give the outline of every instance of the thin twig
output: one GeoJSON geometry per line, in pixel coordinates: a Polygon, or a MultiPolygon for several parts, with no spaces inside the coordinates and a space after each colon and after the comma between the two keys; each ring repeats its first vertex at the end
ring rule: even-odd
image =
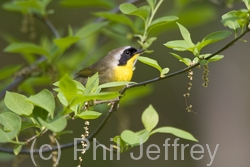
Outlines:
{"type": "Polygon", "coordinates": [[[36,14],[33,15],[40,20],[44,23],[45,23],[45,24],[49,29],[55,38],[60,38],[60,36],[57,30],[50,20],[46,17],[42,17],[36,14]]]}
{"type": "Polygon", "coordinates": [[[46,129],[40,133],[33,136],[26,140],[26,142],[27,144],[36,138],[44,134],[49,130],[47,129],[46,129]]]}
{"type": "Polygon", "coordinates": [[[116,101],[119,101],[119,98],[114,98],[116,99],[106,100],[102,100],[94,101],[92,105],[91,103],[91,106],[100,105],[101,104],[112,103],[116,101]]]}

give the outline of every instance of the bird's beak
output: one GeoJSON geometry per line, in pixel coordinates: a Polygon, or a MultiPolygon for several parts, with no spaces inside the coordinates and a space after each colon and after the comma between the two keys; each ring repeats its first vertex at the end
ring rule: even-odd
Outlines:
{"type": "Polygon", "coordinates": [[[132,55],[135,56],[136,54],[136,59],[134,61],[133,67],[135,65],[137,61],[137,57],[144,52],[146,51],[141,49],[139,50],[138,50],[132,55]]]}
{"type": "Polygon", "coordinates": [[[137,54],[141,54],[146,51],[144,50],[140,49],[142,50],[138,50],[133,54],[135,55],[137,54]]]}

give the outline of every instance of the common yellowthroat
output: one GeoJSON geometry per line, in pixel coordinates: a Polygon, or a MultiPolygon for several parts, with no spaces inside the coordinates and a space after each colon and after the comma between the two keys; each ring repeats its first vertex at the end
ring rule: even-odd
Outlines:
{"type": "Polygon", "coordinates": [[[109,82],[120,81],[130,81],[133,75],[133,71],[137,58],[140,54],[144,52],[144,50],[138,50],[133,47],[129,46],[124,46],[126,47],[120,47],[111,51],[104,57],[95,63],[88,67],[81,70],[76,74],[75,79],[76,80],[80,82],[84,85],[86,84],[88,77],[90,77],[94,75],[94,74],[98,72],[99,76],[99,83],[101,84],[109,82]]]}

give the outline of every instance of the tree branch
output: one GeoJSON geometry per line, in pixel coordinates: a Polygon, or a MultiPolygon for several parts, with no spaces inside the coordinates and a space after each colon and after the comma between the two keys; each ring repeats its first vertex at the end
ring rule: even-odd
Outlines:
{"type": "MultiPolygon", "coordinates": [[[[145,85],[159,81],[175,76],[186,72],[200,65],[201,65],[199,61],[198,63],[194,64],[193,65],[180,70],[169,74],[164,76],[165,77],[159,77],[145,81],[138,83],[129,85],[124,88],[121,92],[121,94],[124,94],[127,90],[131,88],[145,85]]],[[[250,28],[247,26],[244,32],[241,34],[236,38],[230,42],[222,48],[215,52],[209,56],[204,59],[207,60],[208,60],[222,52],[231,46],[236,42],[239,40],[246,34],[250,31],[250,28]]]]}

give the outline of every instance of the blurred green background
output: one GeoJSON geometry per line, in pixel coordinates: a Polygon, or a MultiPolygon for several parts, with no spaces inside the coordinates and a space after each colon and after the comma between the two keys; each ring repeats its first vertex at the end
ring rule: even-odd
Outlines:
{"type": "MultiPolygon", "coordinates": [[[[90,148],[83,157],[83,166],[108,166],[112,167],[143,166],[167,166],[198,167],[207,166],[210,162],[209,154],[206,148],[207,143],[213,152],[217,143],[219,146],[211,167],[234,166],[246,167],[249,163],[250,145],[249,147],[250,133],[249,129],[250,107],[250,93],[249,84],[250,86],[249,70],[250,52],[249,43],[239,42],[223,52],[225,58],[221,61],[209,64],[209,85],[206,89],[202,85],[202,76],[203,70],[198,68],[194,69],[193,83],[189,103],[193,105],[193,109],[196,114],[187,112],[185,102],[183,95],[186,91],[188,81],[187,74],[182,74],[147,86],[152,92],[145,97],[131,101],[129,105],[121,105],[119,109],[112,117],[106,126],[97,136],[98,141],[107,146],[111,145],[110,138],[120,134],[123,130],[128,129],[135,131],[141,130],[143,126],[141,122],[141,114],[151,103],[159,113],[160,119],[158,126],[171,126],[182,129],[189,132],[194,135],[205,149],[204,157],[200,160],[193,160],[190,155],[190,147],[196,143],[180,139],[179,143],[191,145],[185,150],[185,159],[181,161],[181,149],[178,147],[178,159],[174,161],[174,152],[173,147],[169,147],[169,153],[168,160],[165,160],[164,148],[163,145],[166,138],[171,138],[170,143],[173,143],[175,137],[171,135],[159,134],[152,136],[144,145],[144,157],[140,160],[132,160],[130,156],[131,151],[135,156],[139,155],[140,148],[136,147],[127,152],[121,154],[120,160],[109,160],[109,152],[107,152],[107,160],[102,160],[102,150],[98,147],[97,156],[97,160],[93,160],[93,152],[90,148]],[[151,144],[157,144],[161,150],[160,158],[154,161],[147,158],[145,152],[146,147],[151,144]]],[[[183,9],[172,11],[175,1],[164,1],[158,14],[161,15],[171,12],[172,15],[176,15],[180,18],[179,22],[188,28],[194,42],[200,40],[209,33],[219,30],[227,29],[221,24],[220,20],[222,15],[232,9],[239,9],[243,7],[243,3],[237,3],[230,9],[223,6],[218,6],[208,1],[192,1],[183,9]],[[187,18],[185,14],[190,14],[187,18]]],[[[102,10],[98,8],[64,8],[59,5],[59,0],[55,0],[47,7],[55,10],[55,13],[49,16],[51,21],[59,31],[66,30],[68,25],[75,27],[81,26],[91,15],[95,11],[102,10]]],[[[172,51],[162,45],[170,40],[181,39],[180,33],[176,24],[171,24],[166,32],[162,33],[150,49],[154,50],[153,54],[145,55],[156,59],[162,67],[169,67],[171,72],[184,68],[183,64],[168,53],[172,51]]],[[[29,34],[25,34],[20,32],[21,23],[23,19],[22,14],[10,12],[0,9],[0,29],[1,33],[8,33],[22,41],[29,41],[29,34]]],[[[2,38],[0,38],[0,68],[13,64],[26,64],[25,60],[18,54],[11,54],[3,52],[4,48],[9,44],[2,38]]],[[[14,166],[19,161],[18,166],[34,166],[29,155],[19,155],[16,159],[11,156],[4,154],[0,154],[0,166],[14,166]]],[[[157,70],[138,62],[134,74],[133,81],[138,82],[154,78],[159,75],[157,70]]],[[[73,129],[73,134],[62,136],[60,144],[72,142],[74,137],[79,137],[83,131],[84,121],[80,120],[69,121],[68,129],[73,129]]],[[[59,166],[78,166],[78,160],[73,161],[74,150],[71,148],[62,151],[61,158],[59,162],[59,166]]],[[[32,41],[37,42],[43,36],[53,37],[48,30],[40,21],[35,19],[35,31],[37,35],[32,41]]],[[[227,39],[206,48],[204,51],[212,53],[223,47],[226,43],[233,39],[233,35],[227,39]]],[[[114,41],[112,45],[100,49],[104,51],[103,56],[110,50],[122,45],[124,43],[114,41]]],[[[90,133],[95,129],[103,117],[90,122],[90,133]]],[[[39,166],[52,166],[50,161],[44,161],[37,157],[36,161],[39,166]]],[[[99,58],[94,53],[86,64],[89,64],[99,58]]],[[[45,143],[47,139],[36,139],[41,144],[45,143]]],[[[183,57],[191,55],[184,52],[180,53],[183,57]]],[[[249,41],[250,37],[248,33],[244,38],[249,41]]],[[[118,4],[125,2],[120,0],[115,2],[118,4]]],[[[0,3],[1,6],[7,0],[2,0],[0,3]]],[[[76,71],[82,67],[76,67],[76,71]]],[[[48,153],[43,156],[49,156],[48,153]]]]}

